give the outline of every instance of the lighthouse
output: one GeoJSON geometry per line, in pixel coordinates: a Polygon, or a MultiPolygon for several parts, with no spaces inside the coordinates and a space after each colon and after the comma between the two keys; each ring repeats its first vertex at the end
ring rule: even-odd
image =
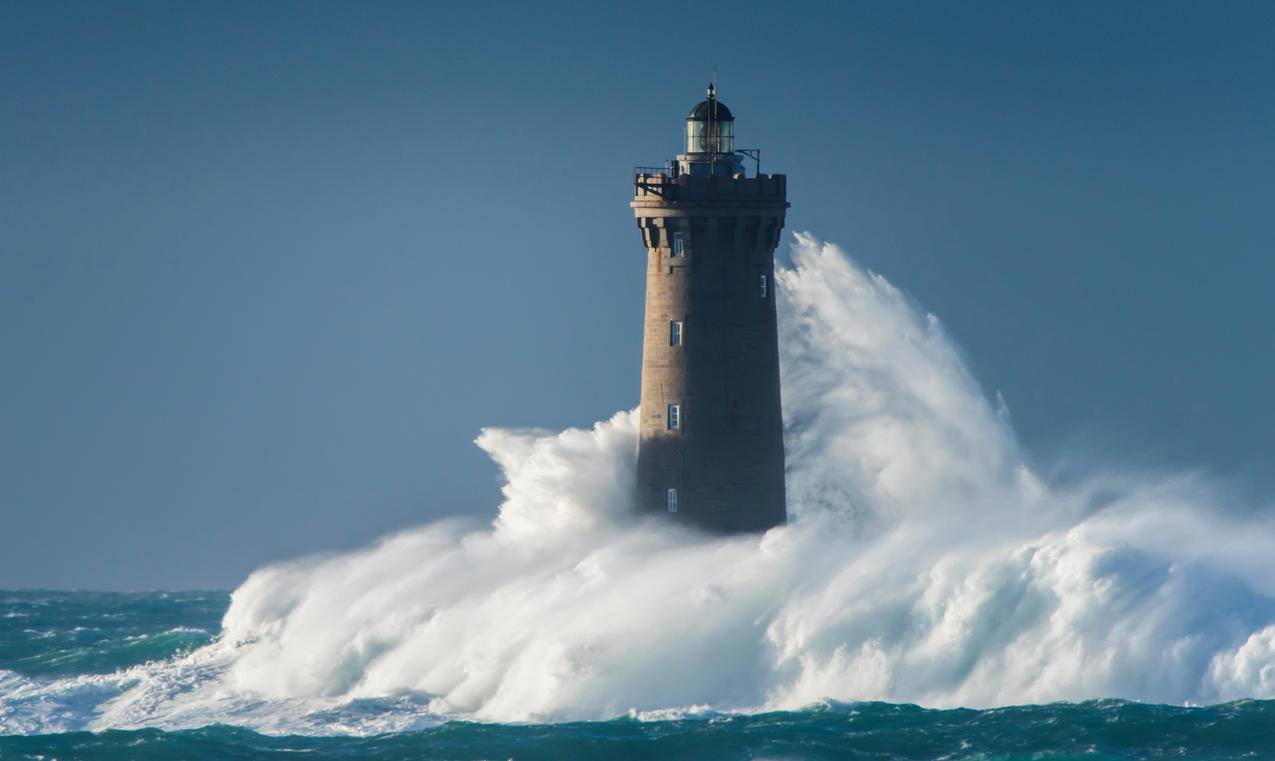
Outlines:
{"type": "Polygon", "coordinates": [[[761,173],[760,150],[735,148],[735,118],[710,85],[705,99],[694,106],[686,120],[685,151],[663,167],[635,167],[633,207],[647,255],[637,486],[639,508],[715,533],[763,531],[786,522],[783,437],[773,259],[787,212],[786,175],[761,173]]]}

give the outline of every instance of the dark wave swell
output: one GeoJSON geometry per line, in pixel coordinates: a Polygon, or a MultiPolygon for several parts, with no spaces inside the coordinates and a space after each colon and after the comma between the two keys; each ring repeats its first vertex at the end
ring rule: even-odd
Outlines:
{"type": "Polygon", "coordinates": [[[1085,703],[1014,707],[986,710],[933,710],[887,703],[833,704],[800,711],[669,721],[620,720],[546,725],[507,725],[454,722],[423,731],[357,738],[288,736],[272,737],[225,725],[173,732],[149,730],[0,737],[0,759],[372,759],[388,761],[416,759],[549,761],[553,760],[702,759],[954,759],[1252,759],[1275,758],[1275,701],[1247,701],[1193,708],[1148,705],[1119,701],[1093,701],[1085,703]]]}

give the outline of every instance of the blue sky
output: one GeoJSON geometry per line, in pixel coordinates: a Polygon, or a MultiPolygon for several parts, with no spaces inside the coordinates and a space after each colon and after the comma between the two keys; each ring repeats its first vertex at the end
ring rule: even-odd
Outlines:
{"type": "Polygon", "coordinates": [[[0,16],[0,316],[0,587],[160,588],[230,586],[261,563],[310,551],[355,546],[385,532],[453,513],[492,514],[499,499],[496,471],[470,442],[482,426],[580,426],[637,403],[644,257],[628,204],[631,166],[660,163],[677,151],[683,118],[716,66],[741,144],[762,147],[764,168],[789,174],[790,226],[838,243],[936,313],[963,347],[987,391],[1003,393],[1022,439],[1051,479],[1078,467],[1202,469],[1230,481],[1244,504],[1268,504],[1275,490],[1272,332],[1275,142],[1275,7],[1267,3],[777,3],[613,4],[63,3],[5,3],[0,16]]]}

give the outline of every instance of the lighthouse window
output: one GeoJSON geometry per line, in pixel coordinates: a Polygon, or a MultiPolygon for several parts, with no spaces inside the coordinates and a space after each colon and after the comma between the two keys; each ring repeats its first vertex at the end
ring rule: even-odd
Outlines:
{"type": "Polygon", "coordinates": [[[667,491],[667,511],[670,513],[676,513],[678,510],[678,490],[675,488],[669,488],[667,491]]]}
{"type": "Polygon", "coordinates": [[[670,321],[669,338],[669,346],[680,346],[683,342],[683,325],[682,321],[670,321]]]}
{"type": "Polygon", "coordinates": [[[683,233],[677,232],[673,234],[672,245],[672,256],[684,256],[684,238],[683,233]]]}
{"type": "Polygon", "coordinates": [[[760,295],[762,299],[766,299],[768,294],[768,276],[764,274],[760,276],[760,295]]]}
{"type": "Polygon", "coordinates": [[[667,413],[667,426],[669,430],[677,430],[681,428],[680,404],[668,404],[667,413]]]}

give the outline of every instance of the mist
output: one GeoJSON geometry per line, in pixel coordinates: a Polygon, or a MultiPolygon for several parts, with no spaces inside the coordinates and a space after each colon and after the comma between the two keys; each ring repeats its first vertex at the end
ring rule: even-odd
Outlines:
{"type": "Polygon", "coordinates": [[[200,726],[220,721],[270,732],[366,734],[459,719],[504,722],[656,717],[797,708],[824,701],[878,700],[972,707],[1109,697],[1177,704],[1275,697],[1275,523],[1260,509],[1230,509],[1223,492],[1199,474],[1124,472],[1117,464],[1055,485],[1038,474],[1014,437],[1010,409],[982,389],[939,320],[835,246],[801,233],[792,240],[791,266],[777,272],[790,524],[757,536],[711,537],[635,515],[632,499],[637,442],[636,413],[624,410],[590,427],[562,431],[485,429],[476,442],[503,471],[503,501],[491,522],[456,518],[397,533],[359,551],[315,556],[261,568],[235,591],[218,641],[185,656],[105,676],[43,681],[0,672],[0,730],[200,726]]]}

